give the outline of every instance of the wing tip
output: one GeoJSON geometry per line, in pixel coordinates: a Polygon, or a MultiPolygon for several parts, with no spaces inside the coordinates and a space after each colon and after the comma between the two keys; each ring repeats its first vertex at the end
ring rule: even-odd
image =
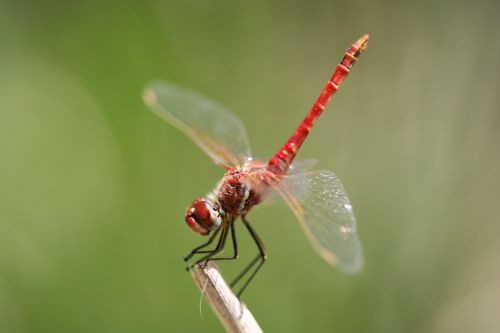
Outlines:
{"type": "Polygon", "coordinates": [[[358,262],[360,263],[354,263],[354,264],[349,266],[345,266],[341,267],[341,270],[346,273],[356,275],[356,274],[360,274],[363,270],[363,265],[364,267],[363,261],[358,262]]]}
{"type": "Polygon", "coordinates": [[[153,106],[157,104],[157,96],[154,90],[150,87],[146,87],[143,91],[142,96],[144,103],[148,106],[153,106]]]}
{"type": "Polygon", "coordinates": [[[330,265],[339,269],[343,272],[349,274],[358,274],[362,272],[364,264],[364,260],[362,255],[358,255],[352,262],[346,262],[340,261],[338,257],[332,251],[324,250],[320,252],[322,258],[330,265]]]}

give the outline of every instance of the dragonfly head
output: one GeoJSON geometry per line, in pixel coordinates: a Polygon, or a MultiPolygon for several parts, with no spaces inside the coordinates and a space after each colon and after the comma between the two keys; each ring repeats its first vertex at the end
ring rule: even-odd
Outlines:
{"type": "Polygon", "coordinates": [[[220,226],[222,221],[221,215],[218,209],[211,201],[203,199],[195,199],[190,207],[186,211],[185,216],[185,220],[189,227],[194,231],[202,235],[207,235],[213,230],[217,230],[220,226]]]}

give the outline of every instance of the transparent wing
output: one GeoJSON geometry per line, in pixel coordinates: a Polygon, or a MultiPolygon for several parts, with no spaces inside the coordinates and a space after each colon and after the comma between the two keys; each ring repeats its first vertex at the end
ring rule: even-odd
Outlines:
{"type": "Polygon", "coordinates": [[[357,235],[356,222],[352,207],[345,190],[338,177],[330,171],[316,171],[285,176],[276,189],[296,215],[306,233],[320,256],[332,265],[338,265],[344,272],[353,273],[360,271],[363,265],[363,258],[362,247],[357,235]]]}
{"type": "Polygon", "coordinates": [[[288,175],[291,174],[295,174],[308,171],[314,167],[317,163],[318,161],[315,159],[304,159],[300,160],[295,160],[291,165],[287,173],[288,175]]]}
{"type": "Polygon", "coordinates": [[[242,164],[251,156],[247,135],[243,124],[239,118],[223,106],[204,97],[196,92],[165,82],[153,82],[146,87],[143,93],[144,101],[152,111],[182,131],[196,144],[217,164],[224,167],[242,164]]]}
{"type": "MultiPolygon", "coordinates": [[[[293,175],[306,172],[313,168],[318,162],[316,159],[304,159],[300,160],[296,160],[292,163],[287,172],[287,175],[293,175]]],[[[269,206],[274,205],[277,203],[282,203],[281,196],[273,186],[268,196],[262,203],[262,205],[269,206]]]]}

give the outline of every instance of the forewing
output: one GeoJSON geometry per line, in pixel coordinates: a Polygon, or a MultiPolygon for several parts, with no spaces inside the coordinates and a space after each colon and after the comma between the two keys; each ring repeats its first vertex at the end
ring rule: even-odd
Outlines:
{"type": "Polygon", "coordinates": [[[223,106],[204,97],[196,92],[165,82],[155,82],[148,85],[143,92],[144,101],[152,111],[182,131],[190,138],[217,164],[224,167],[242,164],[251,156],[247,135],[243,124],[239,118],[223,106]]]}
{"type": "Polygon", "coordinates": [[[276,189],[294,212],[313,245],[322,258],[332,265],[338,265],[340,269],[346,272],[353,273],[360,271],[363,265],[363,258],[362,247],[357,235],[356,222],[352,207],[345,190],[338,177],[330,171],[316,171],[285,176],[276,189]]]}

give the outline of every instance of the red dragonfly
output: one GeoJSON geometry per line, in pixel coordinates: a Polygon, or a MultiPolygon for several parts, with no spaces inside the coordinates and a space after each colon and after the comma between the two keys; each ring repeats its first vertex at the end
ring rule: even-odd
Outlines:
{"type": "Polygon", "coordinates": [[[352,45],[336,68],[309,112],[292,135],[267,163],[252,159],[245,129],[240,119],[224,107],[194,92],[166,82],[151,83],[144,91],[144,100],[152,111],[179,129],[191,139],[218,165],[227,170],[222,179],[206,197],[195,199],[185,214],[185,221],[192,230],[204,236],[210,235],[208,241],[193,249],[184,259],[187,263],[194,255],[202,255],[190,268],[196,264],[216,260],[235,259],[239,256],[234,222],[240,217],[260,252],[236,278],[230,286],[234,287],[245,275],[250,274],[238,293],[238,298],[264,263],[267,257],[263,243],[246,217],[250,210],[265,199],[272,190],[276,191],[294,212],[306,234],[321,257],[332,265],[337,265],[341,270],[352,273],[361,270],[363,263],[362,248],[356,233],[356,222],[352,207],[345,190],[338,177],[330,171],[310,171],[291,164],[314,123],[320,115],[367,45],[369,35],[365,35],[352,45]],[[216,257],[223,249],[230,232],[232,240],[233,256],[216,257]],[[218,238],[214,249],[206,249],[218,238]]]}

